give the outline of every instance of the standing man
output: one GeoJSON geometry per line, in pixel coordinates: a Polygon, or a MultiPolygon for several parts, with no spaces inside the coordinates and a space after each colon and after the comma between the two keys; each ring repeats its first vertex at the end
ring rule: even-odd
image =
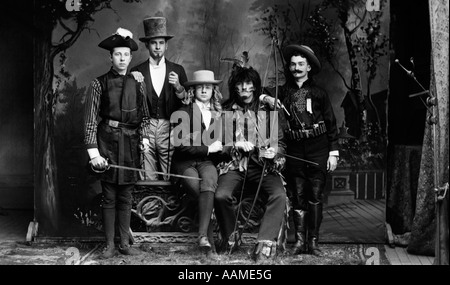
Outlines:
{"type": "Polygon", "coordinates": [[[93,80],[86,100],[85,125],[85,142],[90,159],[91,166],[94,171],[101,173],[103,224],[106,239],[106,247],[102,254],[103,259],[115,256],[115,246],[114,241],[116,212],[117,212],[120,240],[119,250],[123,255],[136,255],[136,251],[129,246],[129,235],[132,201],[132,191],[138,176],[136,172],[127,170],[107,167],[109,163],[116,165],[137,168],[140,164],[139,143],[148,149],[148,136],[147,132],[149,121],[149,112],[145,98],[145,83],[138,83],[127,71],[129,65],[132,58],[131,52],[139,49],[136,43],[132,38],[132,32],[119,28],[114,35],[110,36],[98,45],[110,52],[112,67],[109,72],[93,80]]]}
{"type": "MultiPolygon", "coordinates": [[[[327,92],[315,84],[312,76],[320,71],[321,67],[320,62],[310,47],[303,45],[288,45],[283,50],[283,55],[286,60],[285,72],[286,82],[280,89],[280,102],[289,108],[285,133],[287,140],[287,154],[316,163],[317,165],[287,157],[287,181],[293,203],[294,213],[294,222],[296,233],[296,243],[294,249],[294,254],[306,253],[308,252],[317,255],[322,255],[318,244],[320,227],[322,219],[323,197],[327,172],[333,172],[336,168],[339,155],[338,146],[338,134],[335,116],[327,92]]],[[[260,99],[272,108],[274,107],[275,98],[261,94],[260,99]]]]}
{"type": "Polygon", "coordinates": [[[285,158],[281,154],[285,153],[285,146],[282,129],[279,124],[281,119],[275,115],[282,115],[282,113],[272,114],[272,118],[269,110],[261,109],[257,95],[261,93],[261,80],[257,71],[252,68],[238,67],[233,72],[228,82],[230,97],[224,104],[225,122],[225,145],[222,152],[223,161],[217,167],[219,171],[218,185],[215,196],[215,211],[222,237],[222,244],[224,249],[236,242],[237,220],[234,205],[234,195],[238,190],[249,191],[256,191],[260,186],[261,195],[265,196],[264,214],[261,220],[256,244],[253,253],[253,258],[258,262],[273,259],[276,255],[276,250],[279,243],[286,209],[286,194],[280,172],[284,166],[285,158]]]}
{"type": "MultiPolygon", "coordinates": [[[[187,80],[187,76],[183,67],[166,59],[165,54],[168,48],[168,40],[172,38],[172,35],[167,35],[166,28],[166,18],[162,17],[150,17],[143,20],[145,36],[138,40],[144,42],[150,56],[148,60],[131,69],[131,71],[138,71],[143,75],[147,89],[146,95],[151,115],[149,130],[150,138],[150,146],[149,150],[144,152],[143,168],[149,172],[144,175],[140,175],[142,180],[157,180],[158,176],[151,172],[160,171],[168,173],[170,169],[170,163],[174,149],[170,142],[170,117],[173,112],[183,106],[181,101],[185,96],[185,89],[183,85],[187,80]]],[[[168,176],[163,178],[168,179],[168,176]]]]}

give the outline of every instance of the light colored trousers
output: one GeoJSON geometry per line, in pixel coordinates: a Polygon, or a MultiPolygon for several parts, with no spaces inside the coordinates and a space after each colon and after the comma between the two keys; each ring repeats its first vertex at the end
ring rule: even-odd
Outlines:
{"type": "MultiPolygon", "coordinates": [[[[170,144],[170,120],[158,119],[150,118],[150,150],[147,152],[142,153],[142,158],[141,167],[147,171],[145,172],[140,172],[140,180],[158,180],[158,174],[153,173],[156,171],[166,173],[170,173],[170,164],[174,149],[173,145],[170,144]]],[[[170,176],[164,176],[163,180],[168,180],[170,176]]]]}

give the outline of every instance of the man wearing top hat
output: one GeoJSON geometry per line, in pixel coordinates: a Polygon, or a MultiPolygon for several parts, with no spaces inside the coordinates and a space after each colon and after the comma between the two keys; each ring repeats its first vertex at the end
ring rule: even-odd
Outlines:
{"type": "MultiPolygon", "coordinates": [[[[280,101],[277,106],[283,106],[287,107],[286,117],[285,136],[287,140],[287,154],[316,163],[315,164],[287,157],[287,182],[293,204],[293,208],[296,242],[294,249],[294,254],[305,253],[311,253],[317,255],[322,255],[318,244],[322,213],[323,193],[325,186],[327,171],[332,173],[336,168],[339,154],[338,147],[338,134],[335,117],[332,106],[326,91],[315,84],[312,75],[317,74],[321,68],[321,63],[309,46],[292,44],[287,46],[283,50],[283,55],[286,61],[285,71],[286,83],[280,87],[279,97],[280,101]]],[[[263,94],[259,98],[273,109],[275,98],[263,94]]]]}
{"type": "Polygon", "coordinates": [[[125,29],[119,28],[116,33],[101,42],[98,46],[110,52],[112,67],[107,73],[93,80],[86,100],[85,119],[85,136],[84,140],[90,159],[90,165],[95,172],[101,173],[103,224],[106,240],[106,247],[102,254],[102,258],[109,258],[115,255],[115,246],[114,242],[116,213],[117,214],[120,239],[119,251],[126,255],[133,255],[137,252],[129,244],[130,238],[129,234],[132,202],[132,192],[134,185],[138,178],[137,173],[133,171],[108,167],[109,164],[135,168],[140,166],[140,144],[148,148],[149,142],[149,137],[147,132],[150,114],[145,97],[145,83],[138,83],[127,71],[132,57],[131,53],[138,49],[137,43],[132,39],[132,33],[125,29]]]}
{"type": "Polygon", "coordinates": [[[150,147],[148,151],[144,152],[143,169],[150,171],[141,176],[142,180],[158,180],[157,174],[151,174],[155,171],[169,172],[171,159],[174,149],[170,142],[170,117],[173,112],[182,106],[181,100],[185,95],[185,89],[183,85],[188,80],[184,69],[181,65],[171,62],[165,58],[165,53],[168,47],[168,40],[172,38],[172,35],[167,35],[166,28],[166,19],[163,17],[148,17],[143,21],[145,36],[138,39],[144,43],[149,52],[150,58],[142,63],[131,69],[131,71],[138,71],[143,75],[147,88],[147,101],[150,109],[151,117],[149,129],[150,139],[150,147]]]}

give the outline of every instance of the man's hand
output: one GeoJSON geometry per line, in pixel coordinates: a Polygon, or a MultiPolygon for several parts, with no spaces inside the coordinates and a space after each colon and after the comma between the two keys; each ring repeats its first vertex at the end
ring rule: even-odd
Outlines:
{"type": "Polygon", "coordinates": [[[269,148],[265,150],[262,156],[263,157],[269,159],[273,159],[275,157],[276,153],[275,149],[273,147],[269,147],[269,148]]]}
{"type": "Polygon", "coordinates": [[[338,157],[333,155],[330,155],[327,162],[327,169],[329,172],[333,172],[336,169],[337,165],[338,157]]]}
{"type": "Polygon", "coordinates": [[[169,84],[172,84],[178,93],[182,92],[184,89],[184,87],[180,84],[179,79],[179,78],[178,74],[173,71],[172,70],[169,74],[169,79],[168,77],[169,84]]]}
{"type": "Polygon", "coordinates": [[[246,142],[240,141],[235,143],[235,148],[239,150],[241,150],[245,152],[249,152],[254,149],[254,144],[250,142],[246,142]]]}
{"type": "MultiPolygon", "coordinates": [[[[263,94],[264,95],[266,95],[263,98],[263,102],[267,104],[271,109],[273,109],[275,105],[275,98],[271,97],[271,96],[263,94]]],[[[277,108],[281,108],[282,106],[281,100],[277,99],[278,101],[277,108]]]]}
{"type": "Polygon", "coordinates": [[[141,142],[140,144],[140,148],[141,152],[146,153],[148,153],[150,150],[150,144],[148,139],[144,138],[141,142]]]}
{"type": "Polygon", "coordinates": [[[131,74],[137,82],[141,83],[144,82],[144,77],[142,73],[138,71],[134,71],[132,72],[131,73],[131,74]]]}
{"type": "Polygon", "coordinates": [[[98,156],[90,160],[90,163],[94,169],[101,170],[105,170],[107,168],[108,164],[107,160],[101,156],[98,156]]]}
{"type": "Polygon", "coordinates": [[[208,148],[208,153],[214,153],[222,151],[223,148],[222,143],[221,141],[215,141],[215,142],[211,144],[208,148]]]}

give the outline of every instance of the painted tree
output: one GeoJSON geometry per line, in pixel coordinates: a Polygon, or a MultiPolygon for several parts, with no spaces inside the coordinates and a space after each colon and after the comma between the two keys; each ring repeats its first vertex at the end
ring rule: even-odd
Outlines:
{"type": "MultiPolygon", "coordinates": [[[[304,1],[293,1],[289,0],[277,1],[270,1],[256,0],[249,9],[261,15],[256,20],[255,31],[263,34],[271,41],[270,43],[275,48],[281,63],[277,71],[279,74],[280,78],[283,78],[283,68],[286,59],[283,58],[282,51],[283,47],[288,44],[301,42],[305,44],[309,44],[309,40],[306,35],[307,20],[309,16],[312,4],[310,0],[304,1]]],[[[270,77],[271,81],[267,85],[273,85],[275,76],[274,75],[270,77]]]]}
{"type": "MultiPolygon", "coordinates": [[[[34,3],[35,7],[34,22],[35,29],[34,60],[34,96],[35,118],[35,153],[34,158],[35,180],[35,204],[37,220],[46,222],[40,224],[40,231],[48,233],[57,231],[59,223],[59,196],[55,156],[54,133],[55,107],[57,97],[53,89],[54,71],[54,61],[57,56],[72,46],[83,32],[90,29],[91,25],[94,21],[93,17],[97,12],[107,9],[114,10],[111,6],[111,0],[92,0],[83,2],[67,0],[36,0],[34,3]],[[61,27],[65,32],[58,42],[54,42],[52,35],[57,27],[61,27]]],[[[123,0],[127,2],[140,2],[137,0],[123,0]]]]}

